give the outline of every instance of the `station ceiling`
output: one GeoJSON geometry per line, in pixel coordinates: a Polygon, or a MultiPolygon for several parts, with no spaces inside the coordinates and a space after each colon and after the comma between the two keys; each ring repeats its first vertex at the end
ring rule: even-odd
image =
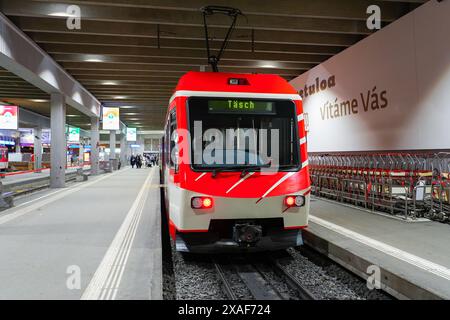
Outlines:
{"type": "MultiPolygon", "coordinates": [[[[364,0],[282,0],[278,1],[260,0],[209,0],[63,0],[59,1],[43,0],[0,0],[0,10],[73,76],[90,91],[106,106],[122,106],[121,117],[125,124],[147,130],[161,130],[168,101],[179,77],[184,73],[191,70],[210,69],[207,65],[202,14],[200,8],[207,5],[219,5],[236,7],[244,13],[246,17],[240,17],[219,67],[220,71],[255,73],[276,73],[290,80],[359,41],[374,32],[366,28],[367,6],[375,4],[380,7],[383,27],[427,1],[416,0],[404,1],[386,0],[382,1],[364,0]],[[66,25],[68,5],[78,5],[81,10],[81,30],[69,30],[66,25]]],[[[211,42],[214,49],[219,47],[229,24],[229,18],[225,16],[209,17],[211,42]]],[[[20,80],[5,78],[7,71],[0,71],[1,83],[7,85],[0,91],[0,95],[8,94],[7,89],[19,96],[40,97],[39,93],[22,81],[23,88],[22,93],[7,84],[20,80]]]]}
{"type": "MultiPolygon", "coordinates": [[[[12,73],[0,67],[0,103],[5,104],[16,105],[29,110],[48,117],[50,116],[49,97],[47,93],[36,87],[12,73]]],[[[66,115],[68,124],[82,128],[86,130],[90,128],[90,119],[85,115],[76,109],[69,106],[67,106],[66,115]]]]}

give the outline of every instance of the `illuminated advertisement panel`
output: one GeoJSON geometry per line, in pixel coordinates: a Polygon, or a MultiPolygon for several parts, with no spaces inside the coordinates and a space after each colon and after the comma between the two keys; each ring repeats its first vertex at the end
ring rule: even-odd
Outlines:
{"type": "Polygon", "coordinates": [[[137,129],[135,128],[127,128],[127,141],[136,141],[137,139],[137,129]]]}
{"type": "Polygon", "coordinates": [[[32,147],[34,144],[34,133],[33,129],[21,129],[23,128],[19,129],[20,135],[20,146],[27,147],[32,147]]]}
{"type": "Polygon", "coordinates": [[[119,108],[111,107],[103,107],[103,130],[119,130],[120,126],[119,112],[119,108]]]}
{"type": "Polygon", "coordinates": [[[80,140],[80,128],[73,127],[69,127],[68,132],[68,141],[73,142],[79,142],[80,140]]]}
{"type": "Polygon", "coordinates": [[[44,129],[43,128],[41,137],[42,139],[42,144],[46,145],[50,145],[51,141],[51,133],[50,129],[44,129]]]}
{"type": "Polygon", "coordinates": [[[0,129],[10,129],[17,130],[18,128],[18,107],[16,106],[6,106],[0,105],[0,129]]]}

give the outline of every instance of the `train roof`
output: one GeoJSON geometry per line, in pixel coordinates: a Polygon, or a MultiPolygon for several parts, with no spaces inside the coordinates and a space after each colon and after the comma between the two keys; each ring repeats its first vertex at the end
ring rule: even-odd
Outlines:
{"type": "Polygon", "coordinates": [[[298,94],[298,92],[283,78],[277,75],[271,74],[244,74],[232,73],[210,72],[202,72],[190,71],[181,77],[176,87],[175,91],[197,91],[230,92],[270,93],[279,94],[298,94]],[[229,79],[238,79],[234,81],[229,79]],[[239,84],[231,84],[236,82],[239,84]]]}

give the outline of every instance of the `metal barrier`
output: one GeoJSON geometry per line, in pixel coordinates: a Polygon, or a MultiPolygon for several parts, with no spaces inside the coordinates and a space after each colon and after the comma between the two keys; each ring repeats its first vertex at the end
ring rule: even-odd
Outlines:
{"type": "Polygon", "coordinates": [[[112,172],[112,163],[109,161],[100,161],[99,164],[99,169],[109,173],[112,172]]]}
{"type": "Polygon", "coordinates": [[[76,181],[79,182],[83,182],[88,180],[88,174],[85,173],[83,169],[84,168],[78,168],[76,172],[76,181]]]}
{"type": "Polygon", "coordinates": [[[416,219],[420,217],[425,217],[444,222],[450,222],[450,153],[442,152],[436,154],[430,153],[392,153],[336,154],[311,155],[309,159],[312,188],[313,195],[351,204],[378,211],[384,211],[394,215],[400,215],[407,219],[416,219]]]}
{"type": "Polygon", "coordinates": [[[14,193],[9,191],[7,192],[5,192],[3,186],[3,184],[0,180],[0,209],[5,209],[10,208],[14,206],[14,199],[13,197],[14,193]]]}

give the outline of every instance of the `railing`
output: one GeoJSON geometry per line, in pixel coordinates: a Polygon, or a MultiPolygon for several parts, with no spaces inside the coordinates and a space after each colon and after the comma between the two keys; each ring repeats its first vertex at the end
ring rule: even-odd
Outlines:
{"type": "MultiPolygon", "coordinates": [[[[46,168],[35,169],[31,170],[25,170],[8,172],[4,172],[0,173],[0,178],[5,178],[5,177],[18,175],[30,173],[37,173],[46,172],[50,171],[50,167],[46,167],[46,168]]],[[[67,169],[74,169],[83,168],[86,166],[88,166],[92,163],[88,162],[83,163],[85,164],[77,165],[71,165],[64,167],[67,169]]]]}
{"type": "Polygon", "coordinates": [[[415,219],[424,217],[444,222],[450,222],[450,153],[441,152],[439,153],[392,153],[313,155],[309,157],[312,191],[314,195],[331,199],[337,201],[363,207],[369,209],[402,216],[406,219],[415,219]]]}

